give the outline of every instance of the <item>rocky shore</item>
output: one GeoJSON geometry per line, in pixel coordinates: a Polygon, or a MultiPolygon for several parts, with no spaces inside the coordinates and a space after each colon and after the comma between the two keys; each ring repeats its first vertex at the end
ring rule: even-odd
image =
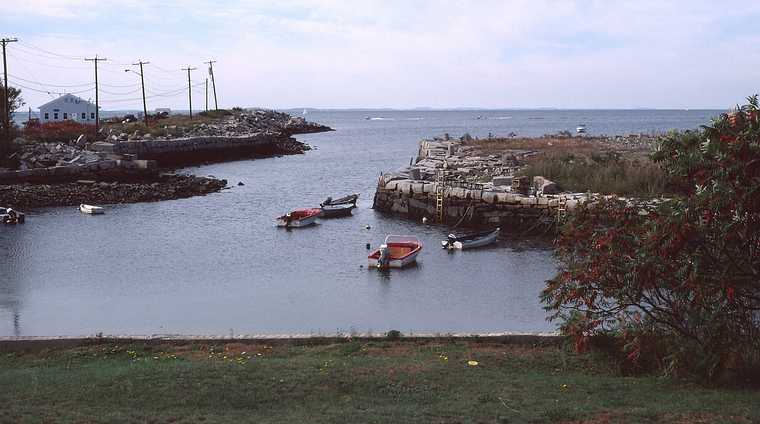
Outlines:
{"type": "MultiPolygon", "coordinates": [[[[226,181],[200,177],[172,175],[158,175],[160,171],[193,164],[276,156],[305,153],[311,147],[291,137],[295,134],[330,131],[329,127],[276,111],[236,109],[232,111],[218,111],[191,119],[186,116],[174,116],[157,121],[147,128],[141,123],[127,119],[104,123],[101,134],[105,141],[93,141],[86,135],[53,137],[55,141],[47,134],[45,140],[17,138],[9,163],[16,165],[11,168],[0,169],[0,205],[21,209],[39,207],[77,205],[81,203],[110,204],[177,199],[219,191],[226,186],[226,181]]],[[[42,134],[38,130],[29,134],[42,134]]]]}
{"type": "Polygon", "coordinates": [[[10,206],[16,209],[22,210],[39,207],[64,206],[75,206],[83,203],[102,204],[108,204],[148,202],[184,198],[207,194],[219,191],[227,186],[227,181],[212,178],[187,175],[167,175],[158,176],[152,179],[131,181],[127,182],[82,180],[78,181],[54,184],[32,184],[28,183],[12,185],[0,185],[0,204],[10,206]]]}

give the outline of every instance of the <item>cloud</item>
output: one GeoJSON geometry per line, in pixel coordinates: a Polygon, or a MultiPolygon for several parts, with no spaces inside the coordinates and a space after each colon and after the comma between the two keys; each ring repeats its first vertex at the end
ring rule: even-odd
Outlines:
{"type": "MultiPolygon", "coordinates": [[[[356,107],[360,106],[609,107],[726,107],[757,90],[751,70],[760,65],[760,57],[753,46],[760,40],[760,30],[749,24],[760,16],[760,6],[749,3],[722,10],[709,1],[667,2],[645,0],[628,2],[584,1],[455,1],[305,0],[206,2],[200,0],[155,2],[138,0],[102,1],[86,7],[78,0],[11,2],[13,11],[28,18],[60,17],[41,32],[39,26],[19,27],[22,36],[35,44],[69,54],[104,54],[126,63],[140,57],[176,74],[146,67],[148,82],[164,88],[183,86],[183,75],[178,69],[189,64],[200,67],[193,78],[204,80],[202,61],[212,58],[219,61],[215,68],[221,104],[231,105],[356,107]]],[[[36,67],[37,78],[59,78],[67,74],[36,67]]],[[[173,107],[182,107],[183,97],[154,99],[173,107]]],[[[130,75],[108,75],[116,83],[128,83],[130,75]]],[[[36,59],[33,52],[18,52],[36,59]]],[[[75,79],[88,78],[80,71],[75,79]]]]}

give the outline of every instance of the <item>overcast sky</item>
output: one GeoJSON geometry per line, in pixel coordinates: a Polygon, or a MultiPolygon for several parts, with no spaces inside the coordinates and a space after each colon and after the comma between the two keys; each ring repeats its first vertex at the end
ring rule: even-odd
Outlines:
{"type": "Polygon", "coordinates": [[[71,91],[86,99],[94,96],[92,64],[82,59],[97,54],[110,59],[101,66],[101,105],[106,109],[141,108],[138,75],[123,70],[136,60],[151,61],[145,68],[149,110],[158,107],[187,108],[187,73],[179,69],[189,65],[198,69],[192,72],[195,108],[202,107],[207,67],[202,62],[213,58],[220,106],[305,107],[410,107],[707,108],[726,109],[758,91],[760,60],[760,2],[668,1],[525,1],[489,0],[453,1],[402,0],[186,1],[158,0],[1,0],[0,37],[17,37],[21,42],[8,45],[10,82],[24,86],[24,97],[33,109],[52,98],[43,91],[71,91]]]}

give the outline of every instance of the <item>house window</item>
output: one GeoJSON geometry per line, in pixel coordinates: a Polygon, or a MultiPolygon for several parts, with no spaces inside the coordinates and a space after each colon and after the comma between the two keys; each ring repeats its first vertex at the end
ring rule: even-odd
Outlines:
{"type": "Polygon", "coordinates": [[[47,112],[44,113],[44,118],[45,120],[49,120],[49,113],[47,112]]]}
{"type": "Polygon", "coordinates": [[[95,113],[93,112],[91,112],[91,116],[90,117],[91,119],[95,119],[95,113]]]}
{"type": "Polygon", "coordinates": [[[64,120],[68,119],[68,116],[67,112],[64,112],[63,114],[63,118],[64,120]]]}
{"type": "Polygon", "coordinates": [[[82,120],[86,119],[86,113],[82,112],[81,115],[81,119],[84,119],[82,120]]]}
{"type": "Polygon", "coordinates": [[[54,112],[54,120],[58,120],[58,112],[54,112]]]}

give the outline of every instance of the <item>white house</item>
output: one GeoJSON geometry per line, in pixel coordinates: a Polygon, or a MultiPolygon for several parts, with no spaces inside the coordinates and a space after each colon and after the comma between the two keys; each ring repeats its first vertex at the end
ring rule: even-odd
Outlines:
{"type": "Polygon", "coordinates": [[[72,120],[82,123],[94,123],[96,116],[96,108],[94,104],[79,97],[69,94],[65,94],[60,97],[49,102],[39,107],[40,113],[40,123],[68,120],[72,120]]]}

